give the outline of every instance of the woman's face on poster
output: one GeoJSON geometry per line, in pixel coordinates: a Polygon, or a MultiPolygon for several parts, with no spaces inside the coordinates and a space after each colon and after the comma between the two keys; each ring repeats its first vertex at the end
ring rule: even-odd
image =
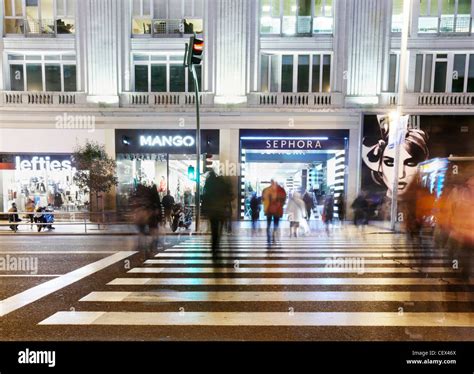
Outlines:
{"type": "MultiPolygon", "coordinates": [[[[398,189],[397,193],[398,197],[401,197],[409,191],[411,186],[415,180],[417,172],[417,167],[418,163],[408,151],[402,146],[400,149],[400,154],[399,165],[397,174],[398,178],[398,189]]],[[[396,173],[395,168],[395,147],[390,148],[386,146],[381,162],[381,170],[384,183],[388,189],[388,196],[392,195],[394,173],[396,173]]]]}

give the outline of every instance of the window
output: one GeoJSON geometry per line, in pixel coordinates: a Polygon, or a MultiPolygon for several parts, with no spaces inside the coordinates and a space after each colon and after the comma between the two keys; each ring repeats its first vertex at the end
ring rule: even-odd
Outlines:
{"type": "MultiPolygon", "coordinates": [[[[134,92],[194,92],[194,82],[191,74],[187,74],[183,64],[184,55],[162,55],[140,54],[134,54],[133,58],[134,66],[134,92]]],[[[201,90],[202,71],[200,65],[195,66],[199,84],[199,89],[201,90]]]]}
{"type": "Polygon", "coordinates": [[[331,34],[333,30],[332,0],[261,0],[260,19],[260,33],[264,35],[285,35],[289,36],[294,35],[331,34]]]}
{"type": "Polygon", "coordinates": [[[4,21],[5,34],[41,35],[74,34],[75,30],[75,0],[4,0],[4,7],[5,14],[4,21]]]}
{"type": "Polygon", "coordinates": [[[204,0],[132,0],[132,35],[137,36],[141,35],[157,37],[161,35],[174,35],[181,36],[185,34],[191,34],[195,33],[200,34],[203,32],[203,22],[204,0]]]}
{"type": "Polygon", "coordinates": [[[392,24],[391,29],[392,33],[401,33],[403,24],[403,0],[392,0],[392,24]]]}
{"type": "Polygon", "coordinates": [[[443,53],[429,54],[416,54],[415,81],[414,92],[451,92],[455,93],[474,92],[474,54],[443,53]]]}
{"type": "Polygon", "coordinates": [[[388,79],[387,92],[393,92],[391,93],[397,92],[398,74],[398,61],[399,55],[392,53],[389,58],[389,64],[388,79]]]}
{"type": "Polygon", "coordinates": [[[297,55],[272,55],[264,54],[261,56],[260,69],[260,88],[261,92],[331,92],[331,55],[327,54],[319,54],[311,55],[307,54],[297,55]]]}
{"type": "Polygon", "coordinates": [[[8,54],[10,90],[15,91],[40,91],[63,92],[73,92],[77,90],[75,56],[63,54],[51,55],[36,55],[8,54]]]}
{"type": "Polygon", "coordinates": [[[421,33],[469,33],[471,22],[471,12],[472,0],[420,0],[420,12],[418,32],[421,33]]]}

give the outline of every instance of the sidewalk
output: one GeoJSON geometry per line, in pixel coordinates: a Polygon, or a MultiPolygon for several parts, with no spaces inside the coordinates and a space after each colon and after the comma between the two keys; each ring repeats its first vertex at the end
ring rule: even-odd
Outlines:
{"type": "MultiPolygon", "coordinates": [[[[55,230],[38,232],[35,224],[32,226],[28,223],[24,221],[20,222],[19,229],[16,233],[10,230],[8,221],[0,221],[0,236],[11,235],[66,235],[137,235],[138,231],[135,225],[131,224],[124,224],[100,225],[100,229],[96,223],[88,223],[78,222],[73,224],[58,222],[54,224],[55,230]]],[[[336,234],[343,232],[347,234],[352,232],[357,233],[373,234],[378,233],[390,233],[389,224],[382,222],[372,222],[362,231],[357,229],[347,220],[342,227],[339,222],[335,223],[331,229],[331,233],[336,234]]],[[[207,220],[201,220],[200,230],[197,234],[194,229],[194,222],[190,230],[179,230],[173,233],[169,227],[160,228],[161,234],[168,235],[209,235],[208,224],[207,220]]],[[[235,221],[232,225],[231,235],[239,235],[252,236],[251,221],[235,221]]],[[[321,221],[310,221],[311,233],[307,236],[315,236],[326,235],[325,228],[321,221]]],[[[265,235],[266,229],[266,222],[262,220],[258,224],[258,235],[265,235]]],[[[289,221],[281,221],[280,226],[283,235],[286,235],[289,228],[289,221]]]]}

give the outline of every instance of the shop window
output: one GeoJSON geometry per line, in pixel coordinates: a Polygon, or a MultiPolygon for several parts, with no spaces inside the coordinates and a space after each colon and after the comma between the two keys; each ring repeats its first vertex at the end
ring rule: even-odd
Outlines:
{"type": "Polygon", "coordinates": [[[41,35],[72,34],[75,32],[75,0],[4,0],[4,10],[5,14],[4,21],[4,30],[5,34],[41,35]]]}
{"type": "Polygon", "coordinates": [[[182,1],[170,0],[132,0],[132,36],[150,36],[157,37],[167,35],[173,35],[182,36],[186,34],[203,34],[203,28],[204,0],[186,0],[182,1]]]}
{"type": "Polygon", "coordinates": [[[333,31],[333,21],[332,0],[262,0],[260,3],[260,33],[263,35],[282,35],[286,36],[299,35],[299,36],[317,34],[331,34],[333,31]]]}
{"type": "Polygon", "coordinates": [[[420,0],[420,13],[418,23],[418,33],[470,33],[472,0],[420,0]]]}
{"type": "Polygon", "coordinates": [[[261,92],[331,92],[331,55],[327,54],[317,55],[272,55],[262,54],[260,64],[260,86],[261,92]]]}
{"type": "Polygon", "coordinates": [[[73,92],[77,90],[76,73],[75,56],[69,55],[30,55],[8,54],[10,89],[13,91],[40,91],[63,92],[73,92]]]}
{"type": "MultiPolygon", "coordinates": [[[[194,84],[191,74],[186,74],[186,71],[182,63],[183,59],[183,55],[162,55],[136,54],[133,56],[134,68],[134,92],[194,92],[194,84]]],[[[196,70],[199,83],[199,89],[202,90],[202,73],[201,66],[197,66],[196,70]]]]}

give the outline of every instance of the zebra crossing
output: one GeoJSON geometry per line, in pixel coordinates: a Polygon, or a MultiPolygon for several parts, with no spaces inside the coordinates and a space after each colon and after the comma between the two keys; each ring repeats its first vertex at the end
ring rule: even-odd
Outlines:
{"type": "Polygon", "coordinates": [[[391,234],[372,234],[362,235],[341,232],[330,236],[315,236],[294,238],[282,237],[277,245],[268,250],[265,237],[224,236],[220,251],[212,253],[209,236],[190,237],[149,259],[80,299],[74,311],[60,311],[40,322],[40,325],[65,325],[88,326],[112,325],[123,326],[234,326],[270,327],[274,326],[302,327],[306,326],[421,327],[474,327],[474,314],[472,310],[474,299],[473,285],[460,278],[460,270],[453,267],[448,253],[430,246],[416,247],[402,237],[391,234]]]}

